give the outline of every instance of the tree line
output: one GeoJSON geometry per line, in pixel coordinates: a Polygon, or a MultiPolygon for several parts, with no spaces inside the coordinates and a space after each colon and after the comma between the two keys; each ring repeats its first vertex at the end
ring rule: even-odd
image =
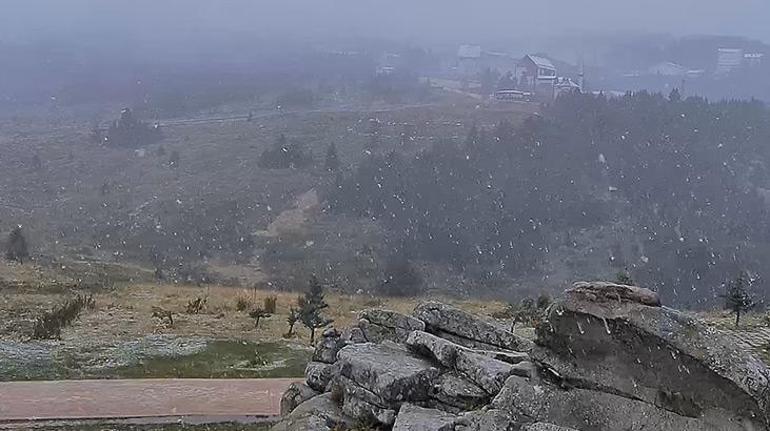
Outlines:
{"type": "Polygon", "coordinates": [[[501,122],[493,129],[471,128],[464,143],[443,142],[410,158],[396,153],[369,156],[352,174],[339,179],[327,194],[331,210],[378,220],[389,228],[394,253],[408,257],[449,264],[457,270],[480,277],[503,273],[513,277],[547,273],[548,259],[558,247],[572,247],[572,238],[581,232],[621,222],[630,235],[616,238],[618,251],[607,265],[608,274],[626,267],[641,284],[653,286],[674,302],[691,304],[716,296],[716,287],[742,269],[761,269],[761,262],[770,256],[766,197],[770,187],[769,154],[770,116],[766,107],[757,101],[711,102],[701,98],[682,99],[676,91],[667,96],[638,91],[619,98],[580,94],[565,95],[519,126],[501,122]]]}

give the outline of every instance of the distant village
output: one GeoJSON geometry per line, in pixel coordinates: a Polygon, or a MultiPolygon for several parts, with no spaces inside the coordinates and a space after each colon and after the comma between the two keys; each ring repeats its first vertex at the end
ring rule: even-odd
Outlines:
{"type": "MultiPolygon", "coordinates": [[[[735,91],[743,86],[751,86],[752,82],[766,81],[766,47],[760,47],[756,50],[732,46],[711,46],[695,51],[703,54],[688,62],[679,62],[674,58],[658,61],[648,61],[642,56],[638,57],[635,65],[599,64],[588,65],[582,59],[575,64],[544,53],[517,55],[486,49],[482,45],[464,44],[458,46],[454,55],[442,54],[439,67],[434,68],[430,76],[434,85],[481,96],[500,102],[532,101],[545,102],[552,100],[567,92],[587,92],[612,96],[623,96],[626,92],[644,89],[668,93],[676,88],[681,94],[703,94],[727,98],[731,97],[729,90],[735,91]]],[[[390,75],[398,73],[405,63],[400,54],[386,53],[379,58],[377,71],[378,75],[390,75]]],[[[661,59],[675,56],[660,54],[661,59]]]]}

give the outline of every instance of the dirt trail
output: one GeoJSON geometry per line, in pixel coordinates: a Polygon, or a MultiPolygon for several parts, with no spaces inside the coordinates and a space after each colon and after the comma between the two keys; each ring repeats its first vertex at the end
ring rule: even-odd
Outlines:
{"type": "Polygon", "coordinates": [[[60,420],[164,417],[169,416],[196,416],[219,417],[248,416],[274,416],[279,414],[280,398],[288,386],[298,379],[139,379],[135,380],[97,380],[0,383],[0,423],[39,420],[60,420]]]}

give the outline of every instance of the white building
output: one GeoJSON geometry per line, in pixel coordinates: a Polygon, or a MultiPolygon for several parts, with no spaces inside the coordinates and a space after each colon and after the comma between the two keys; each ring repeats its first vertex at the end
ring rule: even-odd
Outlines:
{"type": "Polygon", "coordinates": [[[744,53],[742,49],[732,48],[719,48],[718,50],[717,67],[715,73],[719,75],[723,75],[731,72],[741,67],[744,59],[744,53]]]}

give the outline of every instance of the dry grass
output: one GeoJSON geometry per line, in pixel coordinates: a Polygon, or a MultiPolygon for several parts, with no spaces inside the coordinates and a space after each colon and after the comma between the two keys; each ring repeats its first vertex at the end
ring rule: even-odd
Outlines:
{"type": "MultiPolygon", "coordinates": [[[[233,339],[247,339],[259,342],[281,340],[288,328],[286,321],[290,308],[295,305],[298,293],[281,292],[213,286],[203,287],[172,285],[160,285],[148,283],[127,286],[97,295],[95,310],[83,314],[79,321],[63,331],[62,340],[88,339],[92,342],[135,338],[154,333],[233,339]],[[276,313],[260,322],[260,329],[254,329],[254,320],[248,316],[249,309],[237,312],[236,305],[239,298],[247,298],[252,305],[263,304],[264,299],[271,296],[276,297],[276,313]],[[185,314],[187,302],[198,297],[207,298],[206,306],[200,314],[185,314]],[[174,326],[152,317],[153,307],[160,307],[174,313],[174,326]]],[[[364,295],[343,295],[330,293],[326,295],[329,307],[326,311],[327,316],[334,319],[334,325],[341,328],[351,325],[357,320],[358,312],[367,308],[382,307],[409,314],[416,304],[425,298],[375,298],[364,295]]],[[[27,310],[31,312],[47,308],[62,298],[61,294],[37,294],[24,291],[6,296],[6,300],[0,304],[0,312],[11,310],[27,310]]],[[[432,297],[461,307],[471,312],[483,315],[489,315],[504,308],[505,304],[497,302],[432,297]]],[[[307,341],[309,334],[302,327],[294,327],[301,342],[307,341]]],[[[5,333],[6,338],[12,335],[5,333]]],[[[23,334],[12,334],[17,337],[23,334]]]]}

